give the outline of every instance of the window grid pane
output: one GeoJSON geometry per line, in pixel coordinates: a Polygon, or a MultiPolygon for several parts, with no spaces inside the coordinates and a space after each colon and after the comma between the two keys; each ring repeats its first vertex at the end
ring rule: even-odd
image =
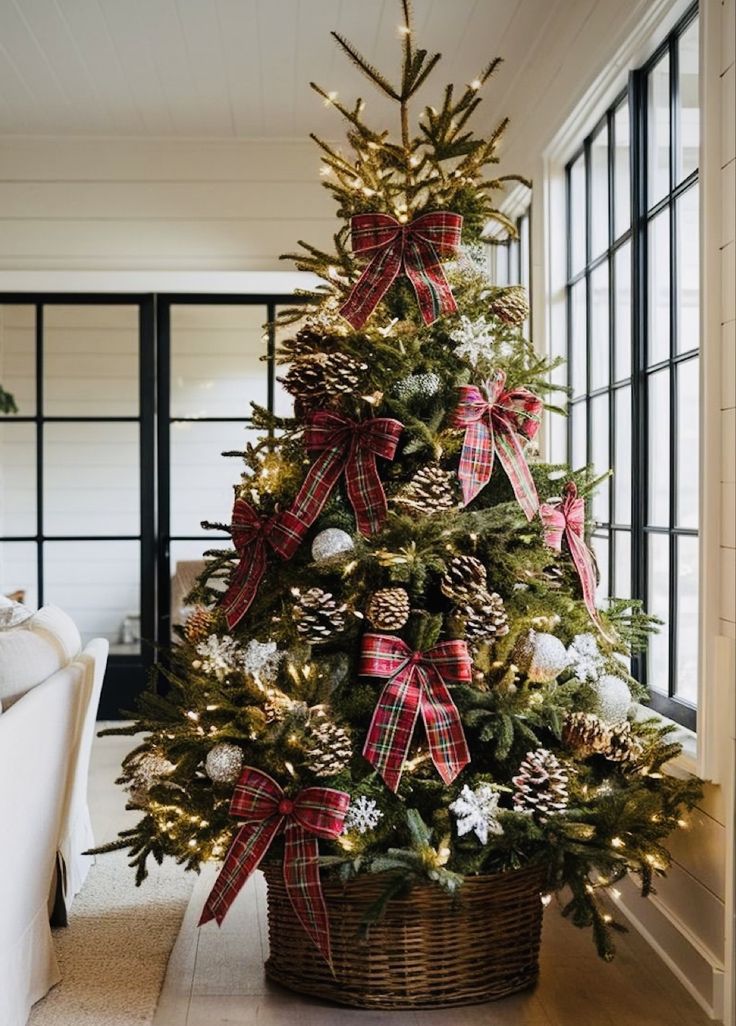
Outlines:
{"type": "Polygon", "coordinates": [[[568,442],[572,466],[581,467],[584,456],[599,475],[612,461],[615,476],[592,501],[590,511],[595,527],[591,540],[602,575],[598,591],[599,602],[609,594],[642,599],[648,612],[664,620],[661,632],[650,641],[647,654],[632,659],[632,670],[650,689],[656,709],[694,729],[698,679],[698,510],[699,340],[700,336],[698,148],[699,108],[697,7],[692,7],[648,63],[632,75],[629,86],[590,133],[567,168],[568,196],[568,380],[573,396],[568,427],[568,442]],[[634,193],[632,174],[642,183],[634,193]]]}

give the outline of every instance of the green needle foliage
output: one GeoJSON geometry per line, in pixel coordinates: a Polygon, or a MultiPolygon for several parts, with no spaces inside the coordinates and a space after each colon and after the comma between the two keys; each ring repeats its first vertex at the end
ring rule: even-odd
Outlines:
{"type": "MultiPolygon", "coordinates": [[[[666,727],[619,711],[619,720],[605,722],[600,677],[626,682],[635,700],[647,697],[625,669],[630,652],[643,648],[656,623],[631,601],[612,599],[601,613],[605,636],[591,622],[569,554],[548,549],[538,517],[528,523],[497,460],[489,484],[464,508],[455,485],[463,435],[452,425],[459,387],[504,371],[508,388],[527,388],[543,399],[550,416],[559,412],[548,363],[521,334],[526,311],[518,289],[495,287],[476,258],[483,228],[492,220],[514,233],[496,199],[506,180],[493,175],[503,123],[483,139],[469,126],[498,62],[493,60],[461,91],[447,86],[437,107],[425,106],[413,128],[409,106],[441,59],[415,47],[409,4],[403,0],[402,62],[398,80],[372,66],[352,44],[335,33],[336,42],[361,73],[398,107],[398,136],[365,121],[362,101],[347,105],[317,84],[312,87],[346,121],[347,151],[315,137],[322,154],[324,181],[343,221],[330,252],[302,242],[296,266],[319,275],[323,283],[278,319],[278,361],[296,401],[294,417],[278,417],[255,405],[252,417],[262,439],[225,455],[237,462],[235,492],[265,517],[289,508],[311,463],[303,444],[304,414],[325,407],[357,420],[386,415],[405,425],[394,461],[378,461],[390,511],[380,531],[361,537],[341,481],[292,560],[270,557],[254,603],[233,630],[228,629],[219,602],[241,557],[229,543],[212,549],[191,597],[195,612],[159,664],[130,726],[112,733],[143,733],[143,741],[125,762],[121,778],[142,820],[106,848],[128,848],[140,881],[148,858],[171,856],[191,868],[222,857],[238,826],[228,815],[234,780],[214,779],[206,758],[226,745],[292,792],[318,783],[350,792],[353,807],[373,810],[369,821],[350,818],[339,843],[321,843],[325,869],[348,879],[357,872],[385,873],[386,891],[374,915],[400,890],[427,878],[454,894],[467,874],[491,873],[539,862],[548,867],[550,889],[565,892],[565,913],[577,926],[590,926],[602,957],[611,957],[614,922],[600,899],[604,887],[633,871],[647,894],[670,862],[665,842],[699,794],[699,781],[668,776],[665,765],[680,751],[666,727]],[[371,598],[384,589],[404,589],[409,619],[386,629],[419,651],[448,638],[465,638],[473,659],[473,679],[451,688],[473,760],[449,787],[431,763],[421,725],[416,729],[397,794],[392,793],[360,753],[384,681],[360,677],[358,659],[371,598]],[[349,218],[365,211],[387,212],[404,223],[435,209],[463,215],[463,254],[445,267],[459,312],[425,326],[409,282],[397,278],[363,329],[353,331],[337,311],[363,268],[349,248],[349,218]],[[478,637],[441,581],[458,557],[474,556],[505,615],[505,627],[478,637]],[[565,648],[586,634],[595,652],[593,675],[572,657],[541,678],[525,655],[536,635],[565,648]],[[319,641],[305,637],[294,609],[311,588],[330,595],[327,629],[319,641]],[[407,489],[426,468],[449,479],[449,503],[406,506],[407,489]],[[518,780],[529,755],[544,762],[550,807],[530,805],[518,780]],[[462,826],[457,799],[488,792],[498,793],[497,811],[462,826]],[[328,558],[313,559],[312,541],[330,527],[347,533],[349,550],[328,558]],[[574,734],[581,721],[593,734],[574,734]]],[[[587,501],[596,484],[588,469],[545,465],[530,443],[525,450],[541,502],[554,499],[567,479],[587,501]]],[[[230,534],[228,524],[204,525],[230,534]]]]}

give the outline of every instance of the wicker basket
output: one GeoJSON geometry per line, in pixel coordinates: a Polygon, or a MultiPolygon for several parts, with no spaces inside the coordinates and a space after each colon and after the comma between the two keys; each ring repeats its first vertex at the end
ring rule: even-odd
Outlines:
{"type": "Polygon", "coordinates": [[[355,1007],[390,1009],[439,1007],[479,1003],[496,999],[528,987],[537,979],[543,908],[539,897],[545,881],[545,867],[536,866],[493,875],[466,877],[458,900],[454,901],[437,887],[429,884],[414,887],[408,896],[390,901],[382,918],[364,935],[360,932],[366,910],[382,893],[386,885],[383,877],[363,875],[345,885],[329,878],[322,881],[330,922],[335,977],[301,928],[286,894],[279,865],[263,866],[268,886],[270,956],[266,963],[266,976],[289,989],[355,1007]]]}

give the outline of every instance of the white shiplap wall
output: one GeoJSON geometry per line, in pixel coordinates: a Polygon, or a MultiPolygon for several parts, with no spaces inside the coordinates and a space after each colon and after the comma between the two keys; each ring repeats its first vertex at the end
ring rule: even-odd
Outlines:
{"type": "Polygon", "coordinates": [[[278,256],[295,248],[298,239],[326,246],[337,226],[332,200],[320,184],[318,148],[310,142],[51,138],[0,138],[0,270],[57,269],[273,270],[290,268],[278,256]]]}

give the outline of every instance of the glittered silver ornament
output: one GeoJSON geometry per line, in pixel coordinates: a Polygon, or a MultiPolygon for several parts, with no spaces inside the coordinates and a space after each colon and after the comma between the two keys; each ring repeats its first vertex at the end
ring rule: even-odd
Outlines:
{"type": "Polygon", "coordinates": [[[212,748],[207,755],[205,762],[205,770],[209,778],[216,784],[229,785],[236,783],[242,770],[244,757],[242,749],[231,743],[220,743],[212,748]]]}
{"type": "Polygon", "coordinates": [[[401,399],[406,402],[416,398],[431,398],[438,393],[441,383],[439,376],[433,372],[424,372],[426,373],[412,374],[398,381],[394,389],[395,394],[401,399]]]}
{"type": "Polygon", "coordinates": [[[313,560],[317,563],[328,561],[351,552],[354,548],[353,538],[346,532],[337,528],[327,528],[316,535],[313,541],[311,551],[313,560]]]}
{"type": "Polygon", "coordinates": [[[592,684],[597,697],[594,712],[608,725],[617,724],[626,719],[630,707],[632,703],[632,696],[628,684],[623,679],[607,673],[592,684]]]}
{"type": "Polygon", "coordinates": [[[532,683],[548,683],[556,679],[569,663],[568,653],[563,643],[554,635],[530,629],[516,644],[512,657],[515,663],[532,683]]]}

